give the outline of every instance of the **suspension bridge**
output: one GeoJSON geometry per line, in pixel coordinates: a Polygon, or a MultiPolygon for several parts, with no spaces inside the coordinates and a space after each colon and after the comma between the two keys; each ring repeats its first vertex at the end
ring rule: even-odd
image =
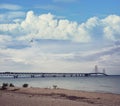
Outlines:
{"type": "Polygon", "coordinates": [[[96,65],[95,67],[95,72],[91,73],[40,73],[26,72],[0,72],[0,78],[38,78],[42,77],[40,78],[49,77],[84,77],[99,76],[107,76],[107,74],[106,74],[104,69],[103,72],[98,72],[98,69],[96,65]]]}

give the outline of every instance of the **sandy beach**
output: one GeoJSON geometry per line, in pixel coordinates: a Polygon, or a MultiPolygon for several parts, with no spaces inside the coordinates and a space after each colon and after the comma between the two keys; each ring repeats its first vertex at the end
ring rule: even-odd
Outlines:
{"type": "Polygon", "coordinates": [[[58,89],[40,88],[24,88],[10,87],[6,90],[0,90],[0,106],[120,106],[120,96],[119,94],[101,93],[90,92],[80,91],[71,90],[63,89],[58,89]]]}

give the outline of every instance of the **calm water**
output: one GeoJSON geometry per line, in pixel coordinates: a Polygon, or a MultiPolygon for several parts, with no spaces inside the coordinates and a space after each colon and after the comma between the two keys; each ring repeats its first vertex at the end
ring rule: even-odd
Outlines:
{"type": "Polygon", "coordinates": [[[15,79],[11,78],[5,78],[7,79],[0,78],[0,84],[1,86],[3,82],[12,83],[15,85],[20,87],[21,86],[25,83],[27,83],[30,85],[28,86],[36,87],[47,88],[45,87],[50,88],[54,85],[56,85],[60,88],[70,89],[75,90],[79,90],[100,92],[115,93],[120,94],[120,76],[101,76],[97,77],[58,77],[52,78],[54,77],[46,78],[48,77],[42,78],[19,78],[15,79]]]}

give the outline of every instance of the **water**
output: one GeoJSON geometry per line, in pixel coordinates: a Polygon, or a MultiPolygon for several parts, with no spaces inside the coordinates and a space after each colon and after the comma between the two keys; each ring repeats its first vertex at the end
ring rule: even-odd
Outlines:
{"type": "Polygon", "coordinates": [[[17,86],[21,87],[24,83],[28,83],[30,85],[28,86],[35,87],[46,88],[50,88],[54,85],[56,85],[60,88],[62,88],[76,90],[90,91],[95,92],[100,92],[113,93],[120,94],[120,76],[101,76],[97,77],[53,77],[37,78],[19,78],[15,79],[11,78],[0,78],[0,85],[2,85],[2,83],[12,83],[16,86],[17,86]]]}

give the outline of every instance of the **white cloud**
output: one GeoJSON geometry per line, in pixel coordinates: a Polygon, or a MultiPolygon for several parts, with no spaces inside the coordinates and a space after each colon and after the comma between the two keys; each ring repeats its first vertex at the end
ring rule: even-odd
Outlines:
{"type": "Polygon", "coordinates": [[[106,35],[104,35],[107,39],[114,40],[119,40],[120,38],[120,16],[112,15],[109,16],[102,20],[102,21],[104,25],[104,34],[106,35]]]}
{"type": "Polygon", "coordinates": [[[120,69],[119,71],[120,67],[120,63],[119,65],[120,61],[120,56],[119,52],[117,52],[111,55],[101,56],[100,60],[98,62],[101,67],[105,67],[108,74],[112,74],[110,73],[115,74],[117,74],[115,75],[120,74],[120,69]]]}
{"type": "Polygon", "coordinates": [[[12,37],[7,35],[0,35],[0,48],[4,48],[5,47],[12,41],[12,37]]]}
{"type": "Polygon", "coordinates": [[[5,35],[0,35],[0,43],[5,43],[12,40],[11,36],[5,35]]]}
{"type": "Polygon", "coordinates": [[[22,7],[18,5],[14,4],[0,4],[0,9],[15,10],[20,10],[22,7]]]}
{"type": "MultiPolygon", "coordinates": [[[[30,12],[27,12],[25,20],[22,20],[24,21],[18,23],[4,24],[0,24],[0,30],[2,33],[0,34],[9,34],[13,36],[18,35],[22,35],[18,38],[22,40],[29,39],[51,39],[68,40],[78,42],[89,42],[93,40],[105,39],[114,41],[115,40],[119,40],[120,38],[120,16],[115,15],[111,15],[103,19],[100,19],[96,17],[93,17],[89,19],[84,23],[80,24],[76,22],[70,21],[66,19],[59,19],[54,15],[50,13],[46,14],[39,15],[35,15],[33,11],[28,11],[30,12]]],[[[17,13],[13,13],[11,17],[14,17],[16,14],[17,13]]],[[[22,15],[23,15],[23,13],[19,14],[22,15]]],[[[14,22],[16,22],[15,20],[14,22]]]]}
{"type": "Polygon", "coordinates": [[[33,11],[29,11],[26,16],[26,19],[20,24],[1,24],[0,27],[0,31],[4,32],[13,33],[13,35],[18,33],[20,36],[20,34],[24,36],[21,37],[21,39],[29,39],[33,38],[38,39],[55,39],[68,40],[82,42],[86,42],[90,41],[90,37],[86,31],[79,26],[76,22],[72,22],[68,20],[63,19],[59,19],[59,20],[55,18],[55,16],[49,13],[47,14],[43,14],[39,16],[34,15],[33,11]]]}
{"type": "Polygon", "coordinates": [[[1,25],[0,23],[0,31],[4,33],[10,34],[10,32],[13,36],[14,33],[18,33],[19,24],[3,24],[1,25]],[[12,33],[12,31],[13,31],[13,32],[12,33]]]}
{"type": "MultiPolygon", "coordinates": [[[[1,14],[0,15],[0,22],[2,23],[6,23],[15,22],[13,21],[17,19],[22,20],[20,18],[24,17],[25,16],[25,12],[19,11],[16,11],[12,12],[8,12],[1,14]]],[[[19,22],[20,22],[20,21],[19,20],[19,22]]]]}
{"type": "Polygon", "coordinates": [[[76,72],[80,71],[79,69],[84,69],[84,71],[82,70],[81,72],[89,71],[87,69],[92,67],[92,64],[89,62],[84,63],[69,61],[64,61],[68,58],[71,58],[73,54],[69,53],[64,54],[58,53],[46,53],[42,52],[39,46],[32,46],[34,47],[30,47],[22,49],[1,49],[0,54],[0,67],[2,67],[2,70],[7,71],[24,71],[41,72],[76,72]],[[86,65],[89,67],[84,68],[85,66],[86,65]]]}
{"type": "MultiPolygon", "coordinates": [[[[111,15],[103,19],[99,19],[98,17],[93,17],[89,19],[85,22],[81,24],[65,19],[59,19],[54,15],[50,13],[46,14],[39,15],[35,15],[33,11],[29,11],[28,13],[27,11],[26,18],[22,21],[18,21],[20,20],[13,19],[15,22],[3,24],[2,22],[0,25],[0,67],[1,67],[0,71],[4,70],[5,71],[36,71],[57,72],[65,72],[69,71],[74,72],[82,72],[86,71],[90,72],[90,68],[92,70],[95,64],[101,65],[101,67],[108,67],[110,71],[115,69],[117,73],[120,73],[118,69],[120,68],[119,64],[120,62],[119,54],[120,48],[120,41],[119,43],[120,38],[120,34],[119,30],[120,25],[119,20],[120,22],[120,16],[115,15],[111,15]],[[105,43],[104,39],[109,41],[110,40],[114,41],[115,40],[119,40],[114,44],[117,44],[111,47],[113,44],[105,46],[106,42],[105,43]],[[90,41],[100,39],[98,38],[103,38],[99,41],[102,45],[95,43],[96,44],[93,43],[90,47],[91,42],[90,41]],[[45,39],[50,39],[55,42],[54,43],[48,42],[50,41],[45,39]],[[31,39],[35,40],[33,41],[35,42],[30,42],[31,39]],[[65,41],[71,41],[69,42],[65,43],[67,42],[65,41]],[[100,47],[97,46],[100,45],[100,47]],[[75,42],[70,42],[73,41],[75,42]],[[83,42],[85,43],[80,43],[83,42]],[[105,44],[102,43],[104,42],[105,44]]],[[[14,18],[14,13],[13,16],[14,18]]]]}
{"type": "MultiPolygon", "coordinates": [[[[101,67],[108,68],[107,73],[111,72],[114,73],[118,73],[120,72],[114,67],[117,66],[118,70],[119,68],[119,61],[120,63],[119,54],[120,47],[119,45],[96,50],[97,49],[97,45],[94,51],[92,47],[92,49],[84,51],[77,47],[78,49],[72,49],[75,48],[76,46],[77,45],[72,46],[69,44],[58,45],[56,42],[55,44],[47,43],[43,44],[40,42],[35,41],[32,45],[29,43],[30,46],[27,46],[23,48],[18,49],[14,48],[10,48],[6,46],[6,48],[0,48],[0,65],[1,69],[0,71],[4,70],[5,71],[21,71],[44,72],[92,72],[95,64],[97,64],[101,67]],[[113,70],[114,68],[117,70],[114,72],[113,72],[109,70],[113,70]],[[73,50],[65,50],[69,48],[73,48],[71,49],[73,50]],[[66,46],[64,49],[64,45],[66,46]],[[110,68],[111,66],[111,69],[108,69],[110,68]]],[[[4,36],[1,35],[3,40],[0,41],[5,43],[10,41],[11,43],[11,38],[8,37],[3,35],[4,36]]],[[[79,42],[78,45],[78,46],[82,46],[79,42]]],[[[22,42],[20,42],[20,45],[22,45],[22,42]]]]}

